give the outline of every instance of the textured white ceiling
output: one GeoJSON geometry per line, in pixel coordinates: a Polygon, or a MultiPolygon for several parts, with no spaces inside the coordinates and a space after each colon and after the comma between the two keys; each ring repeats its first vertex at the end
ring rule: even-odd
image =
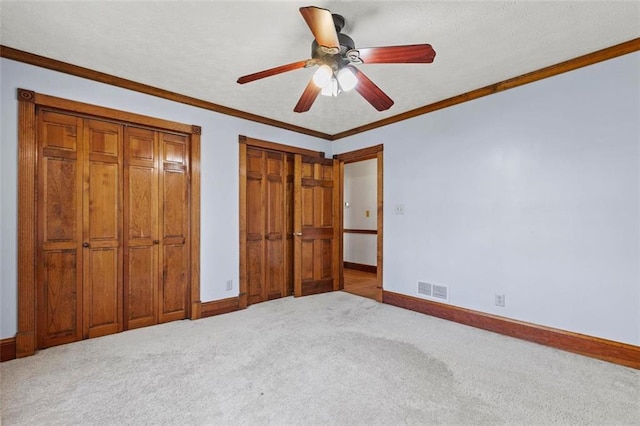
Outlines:
{"type": "Polygon", "coordinates": [[[640,37],[640,1],[384,1],[136,1],[18,1],[0,2],[1,26],[0,43],[4,45],[295,125],[330,134],[341,132],[626,41],[640,37]],[[293,108],[315,69],[302,69],[242,85],[235,83],[239,76],[309,58],[313,38],[297,8],[311,5],[322,7],[344,16],[347,22],[343,32],[351,36],[358,47],[430,43],[438,53],[433,64],[362,64],[359,68],[396,102],[389,111],[378,112],[354,91],[334,98],[319,96],[310,111],[302,114],[293,113],[293,108]]]}

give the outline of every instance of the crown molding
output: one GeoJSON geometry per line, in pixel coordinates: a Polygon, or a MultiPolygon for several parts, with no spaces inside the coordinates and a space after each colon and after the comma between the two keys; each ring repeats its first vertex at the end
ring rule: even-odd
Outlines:
{"type": "Polygon", "coordinates": [[[261,116],[177,93],[90,69],[5,46],[0,44],[0,57],[13,60],[83,78],[146,94],[189,105],[251,121],[327,140],[331,140],[331,135],[280,121],[261,116]]]}
{"type": "Polygon", "coordinates": [[[332,135],[331,140],[333,141],[399,122],[438,110],[510,89],[580,68],[640,50],[640,37],[629,41],[587,54],[506,80],[502,81],[465,93],[390,117],[332,135]]]}
{"type": "Polygon", "coordinates": [[[564,73],[597,63],[635,52],[640,50],[640,37],[528,73],[427,105],[396,115],[332,135],[239,110],[147,85],[75,65],[1,45],[0,46],[0,56],[9,59],[119,87],[193,106],[251,121],[327,140],[334,141],[385,126],[476,99],[564,73]]]}

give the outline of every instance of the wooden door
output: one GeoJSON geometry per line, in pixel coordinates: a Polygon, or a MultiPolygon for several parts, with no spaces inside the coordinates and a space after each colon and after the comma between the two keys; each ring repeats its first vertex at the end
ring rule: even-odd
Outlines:
{"type": "Polygon", "coordinates": [[[337,160],[312,157],[296,154],[294,166],[294,231],[295,235],[294,252],[294,296],[302,296],[338,290],[340,283],[340,239],[341,207],[339,203],[340,192],[338,187],[340,168],[337,160]]]}
{"type": "Polygon", "coordinates": [[[160,229],[159,250],[159,265],[161,265],[160,284],[158,291],[158,321],[162,323],[188,317],[189,298],[188,285],[190,280],[189,231],[189,207],[188,156],[188,136],[166,133],[159,133],[159,163],[158,167],[159,181],[158,213],[160,229]]]}
{"type": "Polygon", "coordinates": [[[18,325],[16,352],[19,356],[31,355],[38,349],[117,332],[129,328],[189,317],[200,318],[199,283],[199,193],[200,127],[172,122],[78,103],[18,89],[19,105],[19,212],[18,325]],[[127,123],[142,123],[135,130],[127,123]]]}
{"type": "Polygon", "coordinates": [[[122,225],[122,126],[115,123],[93,120],[85,120],[84,133],[84,161],[83,165],[85,178],[83,200],[83,294],[84,338],[90,338],[122,331],[122,274],[123,270],[121,241],[122,225]]]}
{"type": "Polygon", "coordinates": [[[122,224],[122,131],[118,124],[42,110],[39,114],[39,152],[38,193],[42,195],[38,203],[39,228],[38,277],[38,347],[47,347],[91,337],[114,333],[122,330],[122,250],[121,246],[122,224]]]}
{"type": "Polygon", "coordinates": [[[41,110],[38,115],[38,169],[37,190],[38,242],[36,263],[37,267],[37,293],[38,347],[44,348],[82,339],[82,246],[83,220],[82,216],[83,176],[83,151],[82,147],[83,121],[78,117],[41,110]]]}
{"type": "Polygon", "coordinates": [[[265,182],[264,175],[264,158],[265,152],[259,149],[247,148],[246,153],[246,246],[246,255],[247,305],[265,301],[263,266],[265,262],[264,245],[264,191],[265,182]]]}
{"type": "Polygon", "coordinates": [[[264,301],[282,297],[286,294],[287,282],[288,259],[286,257],[286,231],[287,227],[286,204],[286,173],[287,157],[284,153],[266,152],[265,157],[266,164],[265,217],[265,263],[264,268],[265,272],[264,301]]]}
{"type": "Polygon", "coordinates": [[[127,127],[125,131],[125,167],[124,171],[125,181],[125,219],[124,232],[125,260],[124,270],[125,290],[124,299],[126,328],[129,329],[158,324],[158,284],[159,280],[158,251],[159,241],[158,218],[159,209],[158,198],[158,143],[157,132],[147,129],[127,127]]]}
{"type": "Polygon", "coordinates": [[[287,214],[287,209],[291,203],[287,201],[287,171],[293,171],[287,154],[254,148],[247,148],[245,156],[246,180],[246,231],[245,242],[246,256],[247,304],[257,303],[291,294],[288,289],[292,288],[291,273],[291,258],[287,256],[288,250],[287,229],[291,229],[290,218],[287,214]]]}
{"type": "Polygon", "coordinates": [[[285,296],[290,296],[294,294],[294,207],[294,155],[286,155],[286,183],[285,206],[285,219],[286,225],[285,234],[286,238],[285,249],[285,271],[286,281],[285,296]]]}
{"type": "Polygon", "coordinates": [[[188,284],[190,279],[189,224],[188,136],[165,133],[143,128],[127,127],[125,135],[125,150],[126,154],[125,175],[126,187],[125,194],[125,284],[126,328],[131,329],[188,317],[189,297],[188,284]]]}

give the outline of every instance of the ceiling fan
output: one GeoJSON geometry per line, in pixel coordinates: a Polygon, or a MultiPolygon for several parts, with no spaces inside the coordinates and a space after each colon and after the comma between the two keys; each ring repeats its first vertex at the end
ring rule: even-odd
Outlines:
{"type": "Polygon", "coordinates": [[[394,104],[393,100],[388,96],[361,71],[353,65],[383,63],[432,63],[436,54],[430,44],[419,44],[355,49],[355,42],[341,31],[345,24],[345,20],[341,15],[333,14],[327,9],[310,6],[299,9],[315,38],[312,44],[312,58],[276,67],[240,77],[236,82],[243,84],[289,71],[318,65],[319,67],[307,85],[294,109],[295,112],[301,113],[309,110],[319,94],[337,96],[340,92],[354,89],[379,111],[387,110],[394,104]]]}

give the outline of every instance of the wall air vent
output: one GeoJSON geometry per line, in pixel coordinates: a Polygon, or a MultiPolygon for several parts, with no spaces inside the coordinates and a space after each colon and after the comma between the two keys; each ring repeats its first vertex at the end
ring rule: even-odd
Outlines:
{"type": "Polygon", "coordinates": [[[426,296],[432,296],[432,284],[425,282],[421,281],[418,281],[418,294],[426,296]]]}
{"type": "Polygon", "coordinates": [[[433,284],[425,281],[418,281],[417,295],[422,296],[434,299],[438,299],[448,301],[448,286],[444,285],[437,284],[433,284]]]}
{"type": "Polygon", "coordinates": [[[448,300],[448,287],[443,285],[433,285],[433,297],[439,299],[448,300]]]}

